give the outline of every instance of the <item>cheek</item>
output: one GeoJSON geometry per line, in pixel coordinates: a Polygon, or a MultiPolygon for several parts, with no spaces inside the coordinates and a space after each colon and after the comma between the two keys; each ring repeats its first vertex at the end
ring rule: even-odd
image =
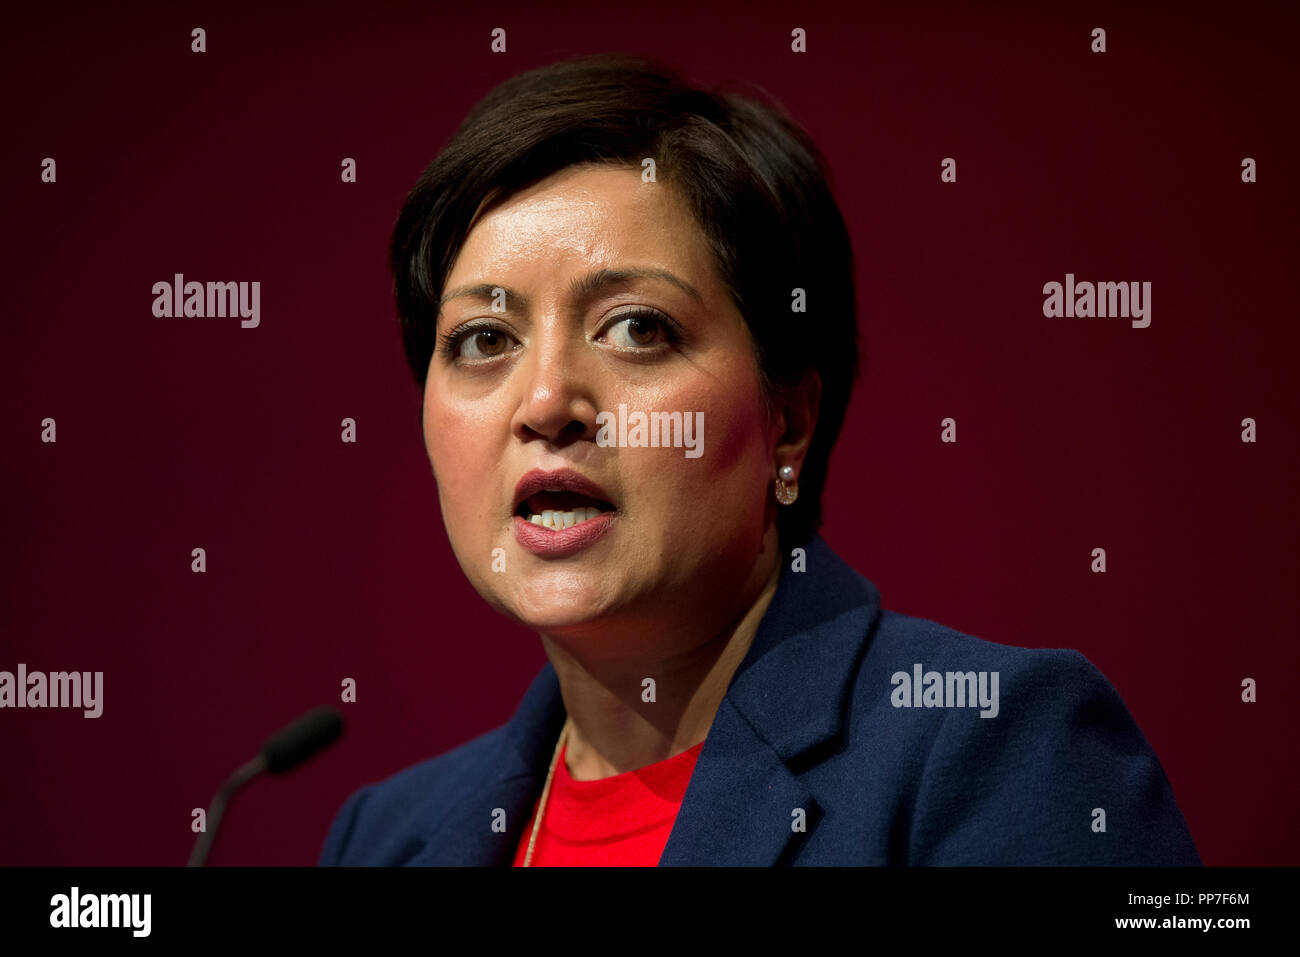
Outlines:
{"type": "Polygon", "coordinates": [[[664,395],[662,407],[703,413],[703,453],[697,458],[687,458],[682,451],[674,449],[662,472],[664,496],[709,503],[707,509],[691,509],[708,523],[732,524],[736,514],[752,514],[762,499],[770,455],[767,445],[767,422],[754,379],[740,376],[726,380],[712,380],[696,388],[681,388],[664,395]]]}
{"type": "Polygon", "coordinates": [[[499,451],[488,447],[493,435],[490,424],[484,421],[484,410],[448,403],[435,393],[426,394],[423,425],[426,448],[448,520],[455,520],[480,513],[490,487],[483,480],[484,476],[492,473],[494,463],[499,462],[499,451]]]}

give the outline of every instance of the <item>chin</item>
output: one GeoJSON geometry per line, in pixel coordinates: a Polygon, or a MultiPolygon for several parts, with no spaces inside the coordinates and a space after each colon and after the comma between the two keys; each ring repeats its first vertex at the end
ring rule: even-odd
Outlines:
{"type": "Polygon", "coordinates": [[[507,586],[488,602],[524,626],[534,630],[544,630],[577,625],[597,619],[606,612],[606,602],[602,600],[603,588],[585,577],[575,578],[571,572],[560,574],[531,573],[521,581],[500,584],[507,586]]]}
{"type": "Polygon", "coordinates": [[[534,631],[558,631],[590,622],[601,614],[601,610],[594,607],[578,606],[562,602],[524,602],[514,606],[514,616],[525,626],[534,631]]]}

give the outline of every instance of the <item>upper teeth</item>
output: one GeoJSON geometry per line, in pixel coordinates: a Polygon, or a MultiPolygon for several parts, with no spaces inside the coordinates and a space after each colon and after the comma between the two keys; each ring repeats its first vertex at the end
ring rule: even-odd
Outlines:
{"type": "Polygon", "coordinates": [[[535,513],[529,515],[529,521],[534,524],[554,529],[567,528],[595,517],[601,514],[601,510],[593,507],[580,507],[568,511],[546,510],[539,514],[535,513]]]}

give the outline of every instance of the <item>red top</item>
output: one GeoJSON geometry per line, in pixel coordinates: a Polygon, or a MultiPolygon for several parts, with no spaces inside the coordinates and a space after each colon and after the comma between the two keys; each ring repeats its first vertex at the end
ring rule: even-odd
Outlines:
{"type": "MultiPolygon", "coordinates": [[[[656,866],[660,860],[704,741],[671,758],[623,774],[592,781],[575,781],[569,774],[565,760],[566,745],[558,758],[530,866],[656,866]]],[[[523,866],[537,808],[536,802],[517,849],[513,866],[523,866]]]]}

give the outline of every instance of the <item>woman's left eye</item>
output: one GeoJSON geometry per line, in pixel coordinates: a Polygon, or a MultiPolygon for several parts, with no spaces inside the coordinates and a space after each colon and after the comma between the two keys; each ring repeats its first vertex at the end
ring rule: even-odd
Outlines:
{"type": "Polygon", "coordinates": [[[669,343],[675,340],[668,319],[654,312],[644,310],[621,315],[606,330],[612,337],[615,345],[625,348],[642,348],[655,345],[660,341],[669,343]]]}

